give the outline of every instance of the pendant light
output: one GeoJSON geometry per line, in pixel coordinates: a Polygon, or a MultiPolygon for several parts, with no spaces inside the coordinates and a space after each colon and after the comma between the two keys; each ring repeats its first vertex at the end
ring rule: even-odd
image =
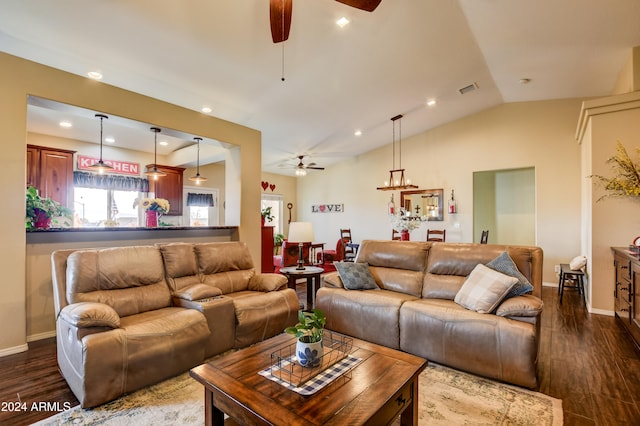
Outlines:
{"type": "Polygon", "coordinates": [[[149,129],[155,133],[154,140],[154,160],[153,167],[145,172],[145,175],[152,177],[155,181],[159,177],[166,176],[166,173],[162,171],[157,168],[157,134],[162,130],[156,127],[152,127],[149,129]]]}
{"type": "Polygon", "coordinates": [[[402,141],[401,132],[401,120],[403,116],[400,114],[391,118],[393,125],[392,164],[392,168],[389,172],[389,181],[385,181],[383,187],[377,187],[377,190],[401,190],[405,189],[418,188],[418,186],[410,184],[410,180],[405,180],[404,171],[406,170],[402,168],[401,159],[401,139],[402,141]],[[399,160],[398,164],[398,168],[396,168],[396,163],[395,159],[396,147],[395,139],[396,120],[399,124],[399,143],[398,156],[399,160]]]}
{"type": "Polygon", "coordinates": [[[99,162],[95,163],[88,167],[91,170],[96,171],[101,174],[109,170],[113,170],[113,167],[103,162],[103,120],[110,118],[106,115],[98,113],[94,116],[100,119],[100,149],[99,162]]]}
{"type": "Polygon", "coordinates": [[[200,143],[203,139],[199,137],[194,137],[194,141],[195,139],[197,143],[197,170],[196,175],[193,176],[189,178],[189,180],[194,182],[198,185],[199,185],[207,180],[207,178],[205,177],[200,176],[199,169],[199,161],[200,147],[200,143]]]}

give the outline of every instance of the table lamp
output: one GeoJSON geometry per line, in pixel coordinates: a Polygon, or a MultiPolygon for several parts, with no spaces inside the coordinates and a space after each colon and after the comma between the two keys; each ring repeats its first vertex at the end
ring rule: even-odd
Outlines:
{"type": "Polygon", "coordinates": [[[296,270],[304,270],[303,245],[304,242],[308,242],[310,243],[313,241],[314,237],[312,225],[310,222],[291,222],[289,225],[289,229],[288,240],[292,242],[298,242],[299,251],[297,265],[296,270]]]}

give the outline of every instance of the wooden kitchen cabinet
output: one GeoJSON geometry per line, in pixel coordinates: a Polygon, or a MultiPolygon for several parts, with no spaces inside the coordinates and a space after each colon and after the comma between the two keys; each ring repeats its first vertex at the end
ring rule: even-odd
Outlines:
{"type": "Polygon", "coordinates": [[[54,200],[69,208],[73,208],[73,164],[75,151],[45,147],[33,145],[27,145],[27,187],[32,186],[38,189],[40,197],[49,197],[54,200]]]}
{"type": "MultiPolygon", "coordinates": [[[[170,205],[170,211],[166,215],[177,216],[183,215],[183,173],[186,168],[158,165],[156,165],[158,170],[165,172],[166,176],[156,178],[158,179],[149,178],[149,190],[155,193],[155,198],[163,198],[168,200],[170,205]]],[[[149,169],[153,168],[154,164],[145,166],[149,169]]]]}

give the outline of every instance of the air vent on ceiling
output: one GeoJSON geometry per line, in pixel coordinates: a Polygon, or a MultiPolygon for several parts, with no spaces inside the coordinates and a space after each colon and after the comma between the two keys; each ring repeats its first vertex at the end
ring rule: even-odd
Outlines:
{"type": "Polygon", "coordinates": [[[459,89],[458,88],[459,93],[463,95],[478,89],[478,87],[477,83],[474,82],[474,83],[468,85],[459,89]]]}

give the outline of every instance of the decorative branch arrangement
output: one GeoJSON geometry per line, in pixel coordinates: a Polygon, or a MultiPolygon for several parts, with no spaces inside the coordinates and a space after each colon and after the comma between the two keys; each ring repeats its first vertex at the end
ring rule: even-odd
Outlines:
{"type": "MultiPolygon", "coordinates": [[[[598,183],[601,184],[608,193],[599,198],[598,201],[608,197],[636,197],[640,196],[640,166],[633,162],[629,156],[625,148],[619,140],[616,147],[617,154],[606,161],[607,165],[611,163],[615,176],[610,178],[599,175],[592,175],[591,177],[597,179],[598,183]]],[[[636,153],[640,158],[640,148],[636,148],[636,153]]]]}

